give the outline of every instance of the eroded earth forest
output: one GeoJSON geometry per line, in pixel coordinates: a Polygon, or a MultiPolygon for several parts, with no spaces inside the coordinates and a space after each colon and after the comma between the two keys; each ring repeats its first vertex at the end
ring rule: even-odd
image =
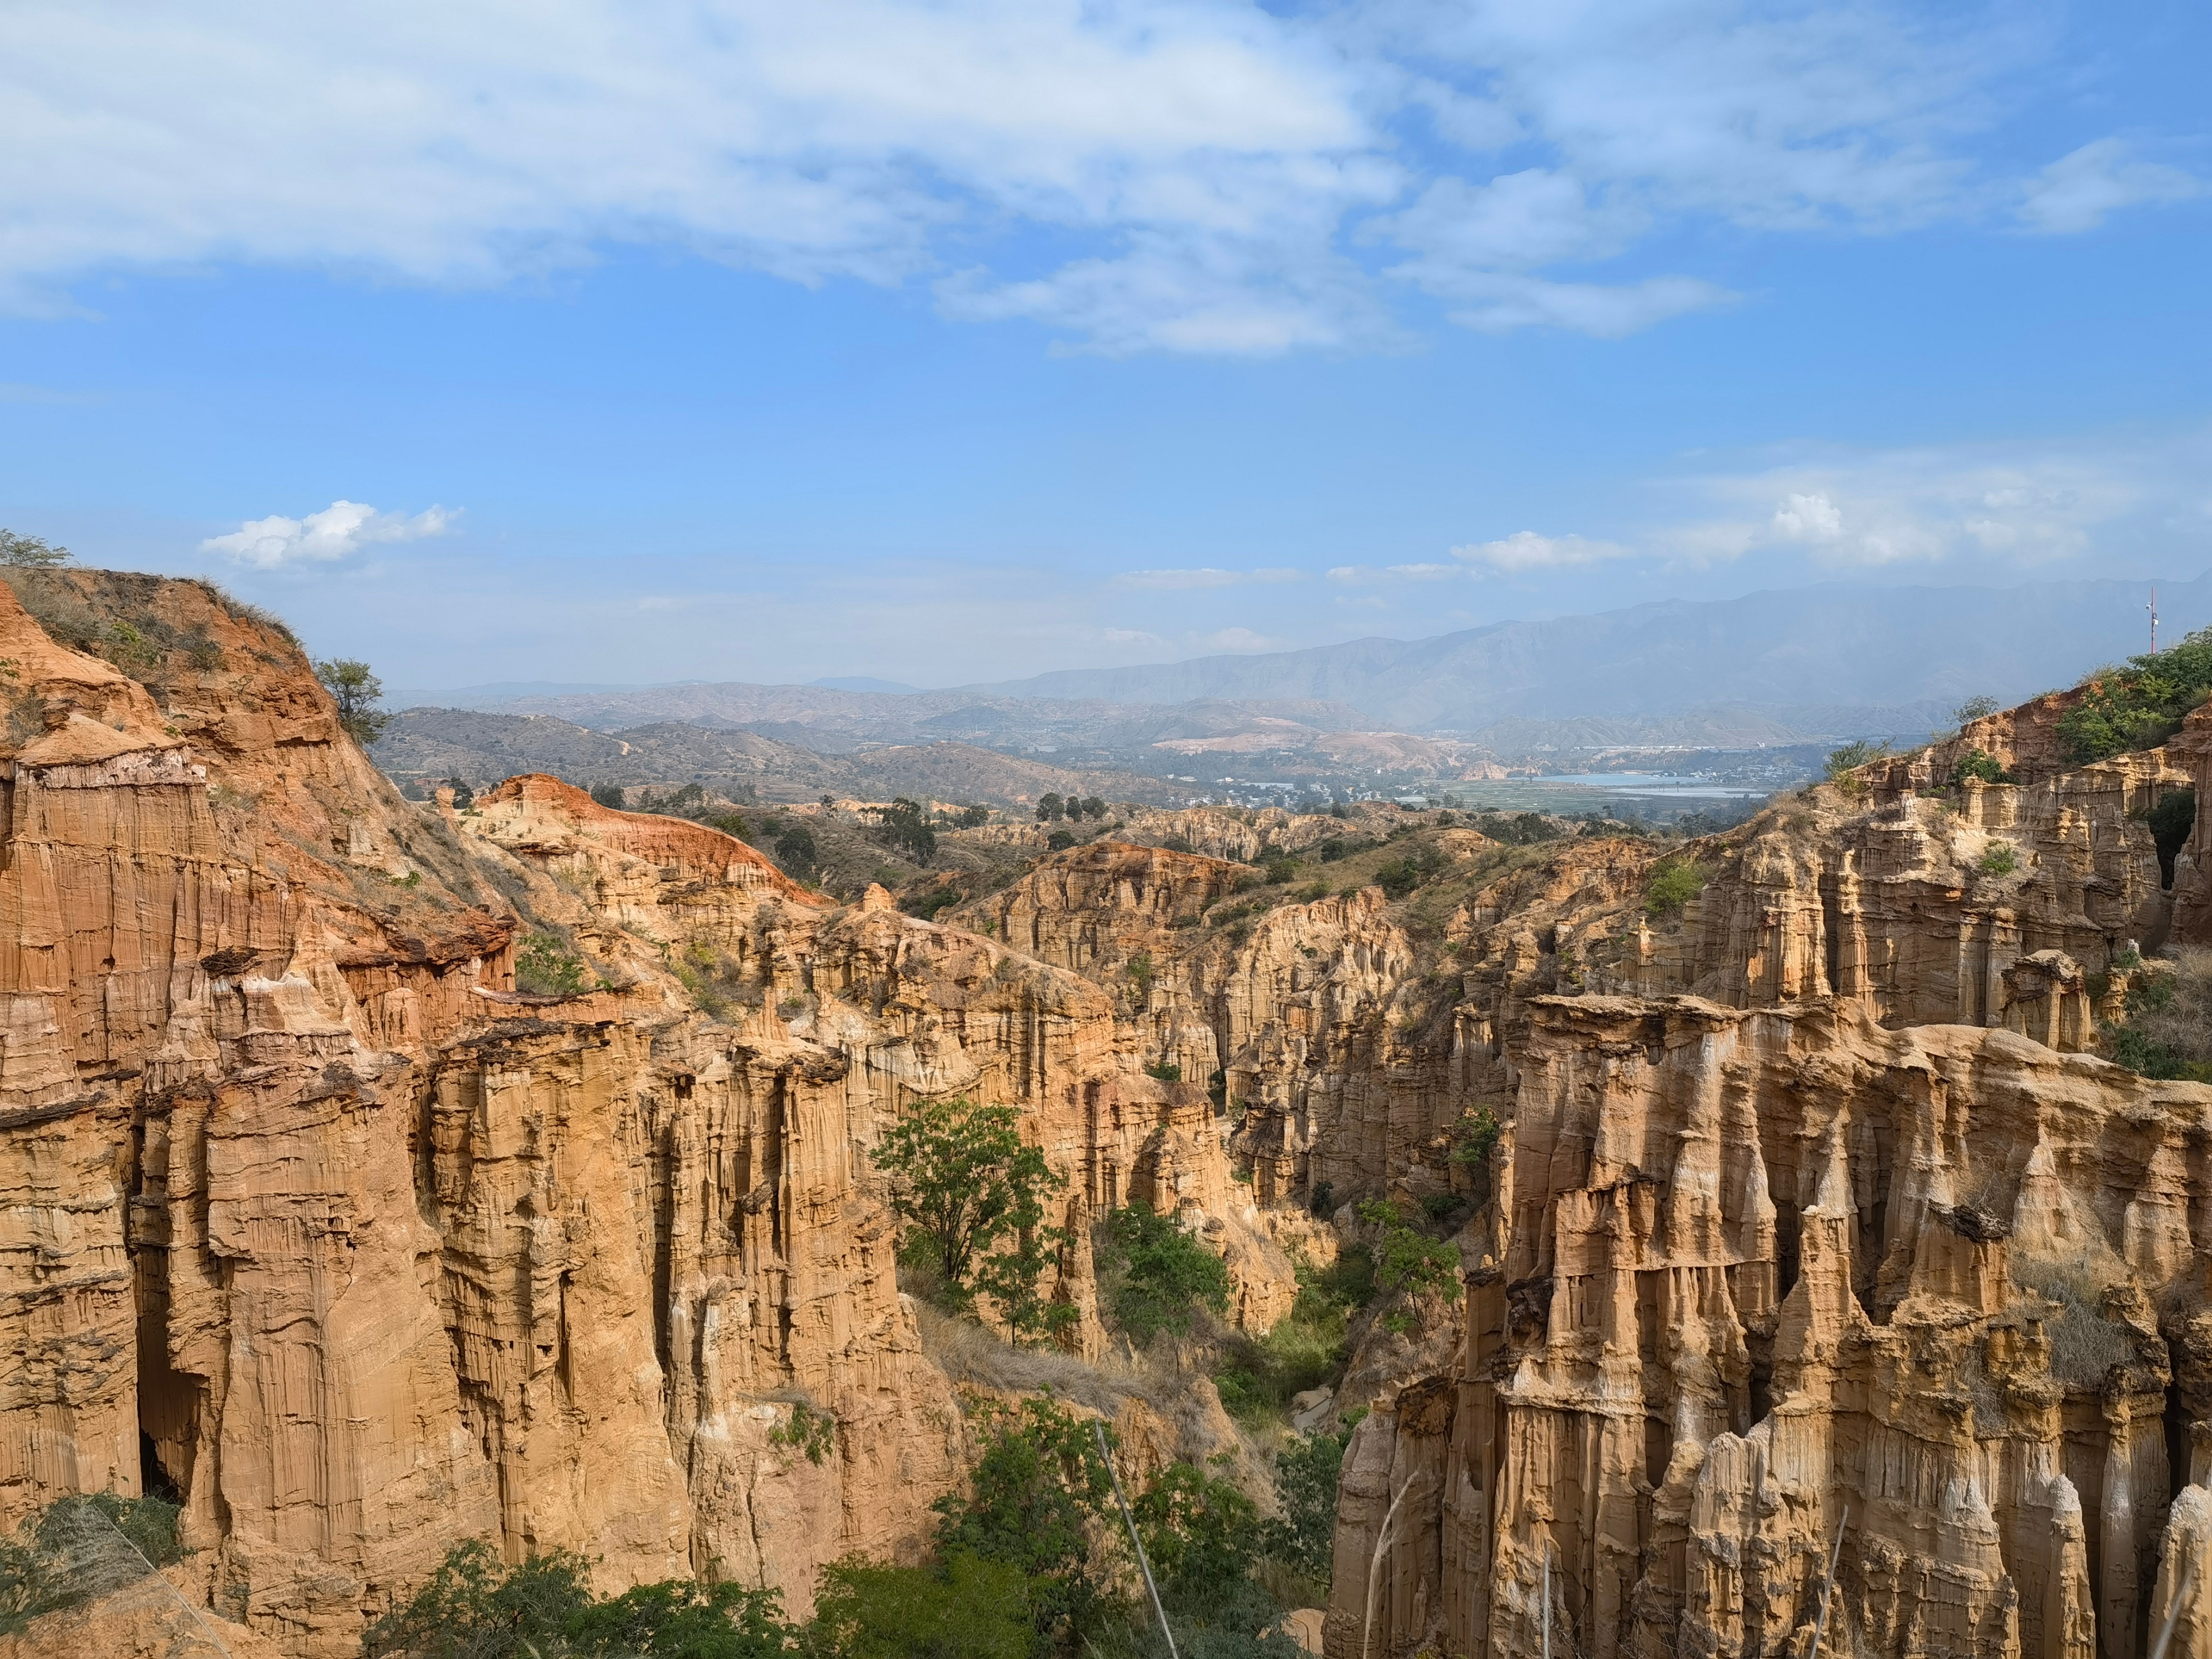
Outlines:
{"type": "Polygon", "coordinates": [[[2080,756],[2092,685],[1993,714],[1915,753],[1873,757],[1718,835],[1666,843],[1586,824],[1516,836],[1432,811],[1125,814],[1050,841],[1022,825],[947,829],[1007,860],[919,904],[874,884],[842,903],[710,823],[611,808],[547,775],[410,802],[372,767],[283,626],[198,583],[67,570],[0,586],[0,1527],[31,1526],[78,1493],[173,1503],[178,1548],[165,1578],[18,1622],[0,1650],[347,1656],[472,1539],[507,1565],[568,1552],[605,1595],[672,1579],[773,1589],[800,1620],[842,1565],[927,1561],[1004,1413],[1032,1403],[1112,1428],[1115,1470],[1134,1494],[1184,1468],[1244,1494],[1252,1532],[1286,1536],[1285,1448],[1342,1444],[1333,1538],[1300,1567],[1285,1544],[1263,1565],[1296,1636],[1340,1658],[1804,1655],[1827,1595],[1823,1654],[2212,1659],[2212,1086],[2200,1051],[2212,933],[2212,834],[2173,804],[2212,782],[2212,712],[2080,756]],[[1005,1106],[1051,1172],[1027,1324],[988,1295],[957,1308],[902,1249],[885,1138],[925,1104],[1005,1106]],[[1220,1267],[1164,1310],[1127,1293],[1133,1264],[1185,1241],[1220,1267]]]}

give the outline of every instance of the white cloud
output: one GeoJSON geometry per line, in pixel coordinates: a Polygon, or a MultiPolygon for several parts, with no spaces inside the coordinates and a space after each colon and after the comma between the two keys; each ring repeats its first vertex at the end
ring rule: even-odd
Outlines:
{"type": "Polygon", "coordinates": [[[2030,229],[2051,234],[2080,233],[2096,229],[2110,213],[2131,206],[2173,204],[2204,192],[2204,182],[2174,167],[2134,159],[2129,145],[2118,138],[2106,138],[2085,145],[2045,167],[2029,185],[2018,214],[2030,229]]]}
{"type": "Polygon", "coordinates": [[[1458,567],[1425,562],[1394,565],[1386,568],[1387,574],[1412,580],[1431,580],[1464,574],[1458,567]]]}
{"type": "Polygon", "coordinates": [[[1187,635],[1188,644],[1198,649],[1219,653],[1248,653],[1276,648],[1280,642],[1243,627],[1231,627],[1212,632],[1187,635]]]}
{"type": "Polygon", "coordinates": [[[1580,566],[1631,556],[1633,550],[1613,543],[1572,535],[1548,537],[1525,530],[1498,540],[1451,548],[1452,556],[1465,562],[1505,574],[1580,566]]]}
{"type": "Polygon", "coordinates": [[[198,544],[201,551],[221,553],[239,562],[263,568],[341,559],[370,544],[410,541],[447,534],[457,514],[435,506],[412,517],[382,513],[362,504],[340,499],[327,508],[299,520],[280,515],[246,522],[238,532],[207,538],[198,544]]]}
{"type": "Polygon", "coordinates": [[[1154,649],[1164,648],[1165,641],[1158,635],[1146,631],[1109,627],[1102,631],[1102,637],[1107,644],[1123,647],[1139,647],[1154,649]]]}
{"type": "Polygon", "coordinates": [[[1299,580],[1304,574],[1293,568],[1266,568],[1239,571],[1214,568],[1141,570],[1124,573],[1117,579],[1122,585],[1146,589],[1176,591],[1221,588],[1248,583],[1275,584],[1299,580]]]}
{"type": "Polygon", "coordinates": [[[1648,526],[1638,539],[1689,564],[1702,565],[1780,550],[1802,550],[1824,566],[1845,569],[1976,559],[2008,568],[2032,569],[2089,555],[2099,549],[2168,547],[2194,565],[2203,557],[2201,544],[2179,526],[2199,515],[2204,470],[2212,461],[2212,434],[2201,431],[2167,438],[2011,445],[1971,444],[1885,452],[1843,452],[1746,472],[1697,476],[1673,486],[1689,509],[1673,521],[1648,526]]]}
{"type": "Polygon", "coordinates": [[[716,0],[660,12],[599,0],[461,0],[417,9],[270,8],[233,0],[152,11],[115,0],[26,0],[0,9],[0,148],[42,162],[6,173],[0,301],[65,310],[67,283],[114,268],[229,263],[299,266],[423,284],[490,283],[582,261],[609,245],[668,246],[797,280],[927,281],[949,315],[1042,323],[1079,349],[1247,356],[1399,344],[1393,294],[1354,252],[1389,244],[1389,270],[1477,330],[1550,326],[1614,337],[1731,297],[1698,272],[1609,270],[1660,239],[1714,221],[1746,231],[1864,234],[2013,213],[2047,232],[2088,230],[2118,206],[2180,200],[2197,182],[2101,139],[2025,180],[1978,153],[2058,38],[2040,9],[1888,9],[1863,0],[1778,9],[1741,0],[1645,0],[1636,7],[1449,5],[1432,0],[1275,9],[1239,0],[716,0]],[[1439,143],[1406,143],[1410,121],[1439,143]]]}
{"type": "Polygon", "coordinates": [[[1775,538],[1783,541],[1828,544],[1840,540],[1844,530],[1841,513],[1825,492],[1789,494],[1775,511],[1771,523],[1775,538]]]}

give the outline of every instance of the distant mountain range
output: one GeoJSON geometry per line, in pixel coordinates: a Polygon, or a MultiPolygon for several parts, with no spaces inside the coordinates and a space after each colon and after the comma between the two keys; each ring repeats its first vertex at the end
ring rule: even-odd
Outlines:
{"type": "MultiPolygon", "coordinates": [[[[1507,758],[1610,746],[1745,748],[1861,737],[1909,737],[1943,724],[1960,701],[1983,694],[2011,703],[2146,647],[2148,582],[2065,580],[1992,588],[1826,584],[1711,602],[1668,601],[1583,616],[1500,623],[1415,641],[1370,639],[1302,650],[1116,669],[1060,671],[1024,679],[921,692],[860,678],[826,678],[807,687],[695,682],[647,687],[504,685],[393,693],[390,702],[551,715],[604,732],[665,720],[741,728],[822,753],[946,741],[1050,756],[1059,766],[1156,769],[1165,745],[1315,757],[1290,769],[1312,778],[1337,766],[1338,734],[1363,731],[1446,735],[1507,758]],[[1271,732],[1279,743],[1225,740],[1271,732]]],[[[2157,585],[2166,640],[2212,622],[2212,575],[2157,585]]],[[[1462,751],[1420,757],[1407,775],[1464,775],[1462,751]]]]}
{"type": "MultiPolygon", "coordinates": [[[[1115,669],[1059,671],[1018,681],[956,688],[973,694],[1151,704],[1207,699],[1339,701],[1399,731],[1475,732],[1504,720],[1668,714],[1733,707],[1832,725],[1834,711],[1951,704],[1978,694],[2011,703],[2147,647],[2148,582],[2063,581],[1996,588],[1822,585],[1712,602],[1666,601],[1592,615],[1504,623],[1412,642],[1375,638],[1297,651],[1115,669]]],[[[2158,584],[2169,640],[2212,620],[2212,574],[2191,582],[2158,584]]]]}

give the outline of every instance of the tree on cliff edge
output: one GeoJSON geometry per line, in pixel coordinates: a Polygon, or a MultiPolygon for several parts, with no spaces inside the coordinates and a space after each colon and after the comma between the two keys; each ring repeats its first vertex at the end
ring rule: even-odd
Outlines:
{"type": "Polygon", "coordinates": [[[40,538],[24,535],[0,527],[0,566],[50,568],[69,562],[74,556],[67,547],[52,546],[40,538]]]}
{"type": "Polygon", "coordinates": [[[380,682],[366,663],[354,659],[319,660],[313,665],[318,678],[337,701],[340,724],[365,748],[374,744],[392,717],[376,709],[383,694],[380,682]]]}

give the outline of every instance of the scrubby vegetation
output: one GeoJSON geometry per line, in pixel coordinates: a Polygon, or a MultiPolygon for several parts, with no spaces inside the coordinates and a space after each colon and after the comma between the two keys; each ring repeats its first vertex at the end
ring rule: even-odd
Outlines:
{"type": "Polygon", "coordinates": [[[1651,870],[1644,889],[1644,907],[1647,914],[1656,919],[1667,919],[1680,915],[1690,900],[1702,891],[1709,878],[1708,871],[1695,860],[1686,856],[1671,856],[1661,859],[1651,870]]]}
{"type": "Polygon", "coordinates": [[[2152,1079],[2212,1082],[2212,950],[2185,946],[2167,957],[2144,960],[2131,972],[2124,1024],[2106,1027],[2104,1034],[2108,1052],[2115,1061],[2152,1079]]]}
{"type": "Polygon", "coordinates": [[[22,534],[0,527],[0,566],[27,568],[50,568],[68,562],[75,556],[66,547],[50,544],[41,538],[22,534]]]}
{"type": "Polygon", "coordinates": [[[528,994],[574,997],[586,989],[586,971],[583,963],[556,934],[540,933],[528,935],[516,951],[515,988],[528,994]]]}
{"type": "Polygon", "coordinates": [[[1996,758],[1977,748],[1969,750],[1956,763],[1952,781],[1955,787],[1972,779],[1992,784],[2008,784],[2017,781],[2013,775],[2005,769],[1996,758]]]}
{"type": "Polygon", "coordinates": [[[2190,711],[2212,696],[2212,628],[2189,634],[2180,644],[2156,654],[2135,656],[2126,665],[2103,670],[2083,683],[2081,698],[2061,718],[2057,730],[2069,763],[2084,765],[2127,751],[2157,746],[2170,737],[2190,711]]]}
{"type": "Polygon", "coordinates": [[[1496,812],[1483,812],[1474,820],[1474,827],[1486,837],[1508,846],[1527,846],[1557,838],[1564,833],[1542,815],[1533,811],[1524,811],[1510,817],[1496,812]]]}
{"type": "Polygon", "coordinates": [[[1376,1283],[1384,1290],[1406,1291],[1409,1297],[1437,1297],[1455,1304],[1461,1294],[1461,1263],[1455,1249],[1424,1229],[1411,1212],[1393,1200],[1364,1201],[1357,1209],[1360,1219],[1381,1231],[1375,1258],[1376,1283]]]}
{"type": "Polygon", "coordinates": [[[34,1618],[70,1607],[184,1559],[179,1535],[179,1509],[158,1496],[131,1498],[105,1492],[64,1498],[23,1521],[13,1537],[0,1541],[0,1637],[18,1633],[34,1618]]]}
{"type": "Polygon", "coordinates": [[[1332,1267],[1318,1269],[1297,1263],[1299,1292],[1290,1316],[1258,1340],[1234,1331],[1223,1332],[1218,1344],[1222,1356],[1212,1377],[1224,1407],[1249,1427],[1263,1427],[1285,1420],[1289,1401],[1298,1394],[1333,1382],[1346,1359],[1352,1318],[1374,1299],[1376,1289],[1373,1258],[1362,1246],[1348,1246],[1332,1267]]]}

